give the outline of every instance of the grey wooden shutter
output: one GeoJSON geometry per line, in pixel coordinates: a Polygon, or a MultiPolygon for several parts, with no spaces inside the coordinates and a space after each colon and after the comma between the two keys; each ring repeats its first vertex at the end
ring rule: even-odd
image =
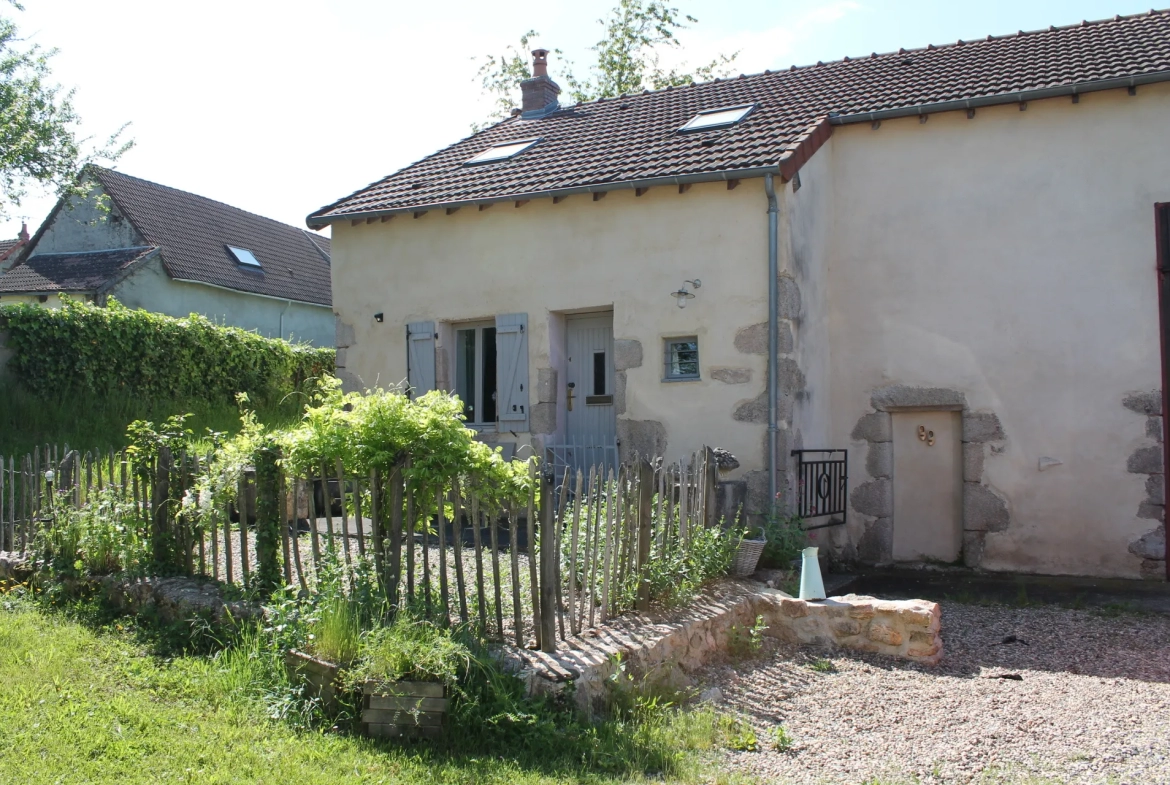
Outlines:
{"type": "Polygon", "coordinates": [[[527,431],[529,401],[528,386],[527,314],[507,314],[496,316],[497,370],[497,418],[501,429],[516,431],[527,431]]]}
{"type": "Polygon", "coordinates": [[[411,388],[411,397],[416,398],[436,388],[435,335],[435,323],[431,321],[408,323],[407,328],[408,372],[408,383],[411,388]]]}

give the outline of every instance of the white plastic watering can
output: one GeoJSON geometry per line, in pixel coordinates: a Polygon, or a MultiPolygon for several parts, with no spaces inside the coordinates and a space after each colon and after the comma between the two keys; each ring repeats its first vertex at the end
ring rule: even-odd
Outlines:
{"type": "Polygon", "coordinates": [[[818,548],[810,546],[802,550],[802,566],[800,583],[799,598],[806,600],[825,600],[826,595],[820,570],[818,556],[818,548]]]}

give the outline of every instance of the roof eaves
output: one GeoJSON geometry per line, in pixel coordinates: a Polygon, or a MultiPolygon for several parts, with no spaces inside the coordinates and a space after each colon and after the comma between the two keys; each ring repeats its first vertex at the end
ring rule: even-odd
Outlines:
{"type": "Polygon", "coordinates": [[[1090,92],[1132,87],[1170,81],[1170,71],[1159,71],[1103,80],[1095,80],[1013,92],[982,96],[929,104],[917,104],[846,115],[830,114],[828,120],[833,125],[841,125],[970,109],[1082,94],[1090,92]]]}
{"type": "Polygon", "coordinates": [[[741,169],[716,170],[685,175],[671,175],[646,179],[594,184],[533,192],[526,192],[497,196],[384,209],[367,210],[324,216],[313,214],[306,219],[310,229],[320,229],[331,224],[348,220],[359,222],[382,217],[478,205],[485,205],[524,200],[548,198],[670,185],[680,185],[762,177],[768,174],[781,174],[780,163],[770,166],[741,169]]]}

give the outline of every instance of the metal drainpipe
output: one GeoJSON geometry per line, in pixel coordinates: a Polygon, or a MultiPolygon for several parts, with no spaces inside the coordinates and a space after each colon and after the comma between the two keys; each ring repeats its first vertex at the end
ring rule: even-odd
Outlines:
{"type": "Polygon", "coordinates": [[[291,300],[288,300],[279,315],[279,321],[278,326],[280,339],[284,339],[284,331],[283,327],[284,317],[289,307],[291,307],[291,300]]]}
{"type": "Polygon", "coordinates": [[[778,206],[772,174],[766,174],[764,183],[768,202],[768,281],[769,303],[768,336],[768,454],[767,465],[768,473],[769,505],[774,504],[777,492],[776,466],[777,458],[776,454],[778,434],[777,411],[778,365],[777,361],[778,341],[778,206]]]}

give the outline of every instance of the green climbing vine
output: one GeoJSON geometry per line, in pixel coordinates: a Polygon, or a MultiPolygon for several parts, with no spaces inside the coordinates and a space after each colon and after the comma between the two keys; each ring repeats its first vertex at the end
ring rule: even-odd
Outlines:
{"type": "Polygon", "coordinates": [[[7,347],[13,354],[8,366],[28,389],[39,394],[74,392],[91,395],[125,395],[145,399],[231,401],[238,392],[248,393],[255,401],[273,401],[295,390],[311,388],[317,379],[333,371],[335,352],[331,349],[318,349],[264,337],[239,328],[221,326],[198,314],[179,319],[141,310],[131,310],[111,299],[105,308],[62,297],[66,305],[57,310],[29,304],[0,305],[0,330],[7,333],[7,347]]]}

